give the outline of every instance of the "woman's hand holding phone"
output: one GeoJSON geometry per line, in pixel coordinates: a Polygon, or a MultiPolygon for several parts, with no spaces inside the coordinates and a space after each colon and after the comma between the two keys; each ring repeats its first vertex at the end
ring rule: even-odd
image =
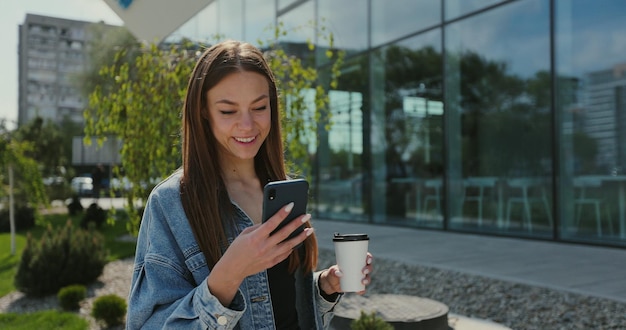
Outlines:
{"type": "Polygon", "coordinates": [[[251,226],[243,230],[234,240],[214,267],[207,280],[210,291],[219,299],[222,304],[228,305],[245,277],[272,267],[288,257],[294,248],[301,244],[307,237],[313,233],[313,228],[307,228],[294,237],[288,238],[291,234],[310,219],[310,214],[303,214],[286,224],[278,230],[277,229],[292,211],[294,204],[290,203],[280,209],[264,223],[251,226]]]}

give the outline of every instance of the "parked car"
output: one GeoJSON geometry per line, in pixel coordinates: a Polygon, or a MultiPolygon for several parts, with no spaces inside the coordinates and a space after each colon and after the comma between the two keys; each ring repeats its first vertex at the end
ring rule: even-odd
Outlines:
{"type": "Polygon", "coordinates": [[[49,176],[51,177],[46,177],[42,179],[43,184],[47,186],[58,185],[62,185],[66,182],[64,177],[60,176],[49,176]]]}
{"type": "Polygon", "coordinates": [[[78,177],[74,177],[71,181],[70,185],[72,192],[78,194],[78,196],[91,196],[93,193],[93,181],[91,177],[80,176],[78,177]]]}

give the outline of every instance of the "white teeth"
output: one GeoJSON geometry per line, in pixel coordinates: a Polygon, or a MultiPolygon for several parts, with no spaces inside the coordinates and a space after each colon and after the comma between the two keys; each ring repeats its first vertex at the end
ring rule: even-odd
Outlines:
{"type": "Polygon", "coordinates": [[[256,137],[241,138],[237,138],[236,136],[235,140],[239,141],[237,142],[247,143],[252,142],[255,138],[256,137]]]}

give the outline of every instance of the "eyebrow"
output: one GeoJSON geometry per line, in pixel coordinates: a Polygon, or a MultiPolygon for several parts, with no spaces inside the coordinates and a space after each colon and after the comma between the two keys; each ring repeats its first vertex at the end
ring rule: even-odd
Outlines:
{"type": "MultiPolygon", "coordinates": [[[[226,99],[221,99],[213,103],[218,104],[222,104],[233,105],[237,105],[237,103],[233,101],[226,99]]],[[[270,97],[266,94],[262,94],[264,95],[261,95],[252,101],[252,103],[255,103],[263,99],[269,98],[270,97]]]]}

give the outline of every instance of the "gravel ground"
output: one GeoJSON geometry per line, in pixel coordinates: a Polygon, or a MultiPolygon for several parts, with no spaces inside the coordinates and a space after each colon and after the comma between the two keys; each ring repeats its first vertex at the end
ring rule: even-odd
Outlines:
{"type": "MultiPolygon", "coordinates": [[[[393,261],[375,259],[372,277],[372,284],[368,286],[368,294],[394,294],[413,295],[435,300],[447,305],[452,313],[492,321],[509,327],[516,330],[527,329],[603,329],[626,329],[626,303],[508,282],[451,271],[405,264],[393,261]]],[[[128,294],[132,269],[132,258],[108,263],[103,273],[97,282],[88,287],[88,299],[82,302],[79,314],[89,320],[92,330],[102,329],[89,315],[94,298],[106,294],[116,294],[125,298],[128,294]]],[[[60,309],[56,297],[52,296],[37,299],[29,298],[18,292],[14,292],[0,298],[0,312],[29,312],[48,309],[60,309]]],[[[322,269],[334,263],[334,252],[327,250],[320,250],[319,264],[322,269]]]]}
{"type": "MultiPolygon", "coordinates": [[[[405,264],[393,261],[375,259],[371,285],[369,285],[367,294],[397,294],[412,295],[432,299],[447,305],[451,313],[492,321],[509,327],[516,330],[527,329],[561,329],[565,330],[580,329],[626,329],[626,304],[610,300],[519,284],[451,271],[405,264]]],[[[334,252],[323,249],[320,253],[320,267],[326,267],[334,263],[334,252]]]]}

